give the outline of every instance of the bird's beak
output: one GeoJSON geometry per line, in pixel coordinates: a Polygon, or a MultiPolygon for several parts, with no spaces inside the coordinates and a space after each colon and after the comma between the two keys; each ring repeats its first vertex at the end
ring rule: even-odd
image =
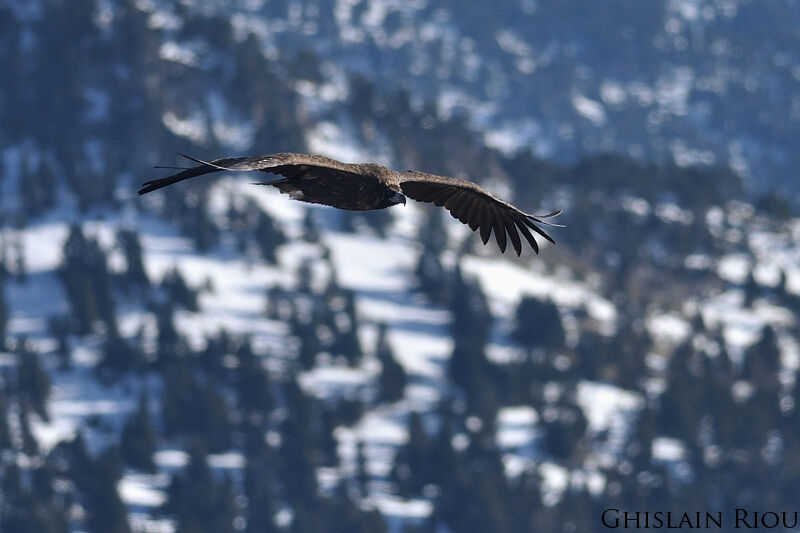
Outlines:
{"type": "Polygon", "coordinates": [[[392,198],[392,200],[396,203],[401,203],[406,206],[406,196],[399,192],[395,192],[392,198]]]}

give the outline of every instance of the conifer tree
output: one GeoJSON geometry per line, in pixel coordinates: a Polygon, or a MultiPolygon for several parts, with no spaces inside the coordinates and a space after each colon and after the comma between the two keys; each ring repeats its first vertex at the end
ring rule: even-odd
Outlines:
{"type": "Polygon", "coordinates": [[[286,384],[284,391],[287,411],[293,414],[281,423],[281,441],[278,453],[278,476],[287,502],[295,508],[313,510],[317,504],[316,496],[317,492],[316,467],[314,453],[316,444],[311,426],[311,404],[309,399],[303,392],[296,380],[292,379],[286,384]]]}
{"type": "Polygon", "coordinates": [[[425,484],[431,481],[430,462],[430,456],[431,450],[427,435],[422,425],[422,419],[417,411],[412,411],[408,418],[408,441],[398,452],[393,463],[391,478],[395,484],[400,495],[406,498],[421,494],[422,488],[425,484]]]}
{"type": "Polygon", "coordinates": [[[185,469],[174,476],[167,490],[167,500],[161,510],[176,517],[177,531],[194,532],[211,531],[223,533],[234,531],[233,523],[235,511],[233,505],[232,487],[227,479],[220,483],[216,481],[207,463],[207,451],[198,441],[193,441],[189,450],[189,461],[185,469]]]}
{"type": "Polygon", "coordinates": [[[318,442],[318,454],[321,465],[332,467],[338,465],[338,442],[335,436],[335,432],[338,420],[335,413],[332,409],[325,407],[320,410],[317,425],[318,429],[317,433],[316,442],[318,442]]]}
{"type": "Polygon", "coordinates": [[[258,208],[257,220],[255,230],[255,240],[262,258],[270,264],[277,264],[277,248],[286,243],[286,238],[282,232],[278,229],[273,219],[269,214],[258,208]]]}
{"type": "Polygon", "coordinates": [[[102,347],[102,358],[95,368],[97,373],[103,381],[109,382],[113,380],[126,372],[143,368],[145,364],[144,357],[129,341],[120,336],[119,332],[115,329],[109,331],[102,347]]]}
{"type": "Polygon", "coordinates": [[[381,533],[386,531],[386,526],[378,510],[365,511],[358,507],[350,495],[346,481],[340,481],[335,489],[332,497],[326,504],[327,525],[325,529],[331,533],[381,533]]]}
{"type": "Polygon", "coordinates": [[[50,333],[55,339],[57,343],[56,351],[59,361],[59,369],[64,370],[69,369],[72,365],[70,348],[68,335],[69,331],[69,321],[68,317],[62,316],[53,316],[48,321],[48,328],[50,333]]]}
{"type": "Polygon", "coordinates": [[[244,473],[244,493],[247,499],[246,515],[247,521],[246,532],[251,533],[270,533],[279,531],[273,519],[276,509],[275,467],[266,448],[262,446],[260,452],[249,453],[244,473]]]}
{"type": "Polygon", "coordinates": [[[0,387],[0,454],[3,450],[10,449],[12,445],[11,434],[8,417],[9,415],[9,400],[4,390],[0,387]]]}
{"type": "Polygon", "coordinates": [[[743,371],[744,377],[753,381],[757,387],[767,386],[774,387],[778,385],[778,373],[781,365],[777,334],[773,326],[767,325],[762,328],[759,340],[746,350],[743,371]]]}
{"type": "Polygon", "coordinates": [[[151,424],[147,399],[145,395],[141,395],[137,410],[124,425],[121,436],[121,452],[125,463],[131,467],[149,472],[155,472],[155,464],[152,459],[156,448],[156,440],[155,433],[151,424]]]}
{"type": "Polygon", "coordinates": [[[39,485],[38,474],[43,468],[37,468],[33,473],[32,489],[22,483],[21,474],[16,462],[11,461],[8,465],[4,465],[4,475],[0,477],[0,494],[4,495],[0,502],[0,531],[7,531],[17,533],[69,533],[67,514],[64,507],[53,501],[50,496],[37,489],[39,485]]]}
{"type": "Polygon", "coordinates": [[[40,365],[38,354],[29,347],[26,339],[19,339],[17,343],[17,355],[18,359],[17,374],[17,384],[16,388],[21,403],[28,405],[44,420],[48,422],[47,401],[50,393],[51,385],[49,375],[40,365]]]}
{"type": "Polygon", "coordinates": [[[305,209],[302,227],[303,227],[303,239],[310,243],[315,244],[320,242],[320,231],[314,216],[314,211],[311,209],[305,209]]]}
{"type": "Polygon", "coordinates": [[[749,308],[752,307],[755,300],[760,294],[760,287],[754,276],[754,272],[752,268],[748,274],[743,286],[744,294],[744,305],[749,308]]]}
{"type": "Polygon", "coordinates": [[[22,401],[19,405],[18,414],[19,429],[21,438],[22,450],[23,453],[29,456],[35,456],[39,450],[39,445],[30,428],[29,412],[30,412],[26,402],[22,401]]]}
{"type": "Polygon", "coordinates": [[[95,239],[86,239],[79,225],[71,226],[69,235],[63,247],[64,260],[59,269],[60,278],[64,286],[73,311],[72,315],[76,322],[77,334],[87,334],[91,332],[95,321],[105,321],[109,327],[114,327],[115,318],[110,279],[106,262],[106,256],[95,239]]]}
{"type": "Polygon", "coordinates": [[[157,330],[157,337],[156,341],[157,351],[157,361],[159,365],[163,367],[167,366],[183,355],[188,351],[188,347],[184,338],[178,331],[174,323],[174,308],[169,302],[165,305],[161,305],[155,308],[154,313],[156,318],[157,330]]]}
{"type": "Polygon", "coordinates": [[[170,304],[179,306],[189,311],[194,312],[200,311],[197,299],[197,291],[191,288],[177,268],[174,268],[168,272],[162,281],[161,286],[167,294],[170,304]]]}
{"type": "Polygon", "coordinates": [[[237,352],[237,357],[240,363],[237,370],[238,378],[239,407],[246,416],[255,416],[262,420],[267,419],[274,403],[272,395],[270,378],[262,365],[261,358],[253,354],[249,340],[241,344],[237,352]]]}
{"type": "Polygon", "coordinates": [[[0,351],[6,346],[6,331],[9,315],[9,309],[5,299],[3,278],[0,274],[0,351]]]}
{"type": "Polygon", "coordinates": [[[405,369],[396,361],[392,348],[387,339],[387,326],[383,323],[379,325],[378,334],[378,339],[376,345],[376,356],[381,365],[381,371],[378,377],[378,398],[380,401],[393,402],[402,398],[407,380],[405,369]]]}
{"type": "Polygon", "coordinates": [[[82,488],[86,510],[86,528],[93,533],[129,533],[130,529],[127,519],[127,513],[124,505],[117,491],[117,485],[120,475],[119,465],[117,461],[117,450],[109,449],[104,452],[93,462],[87,482],[82,488]]]}
{"type": "Polygon", "coordinates": [[[582,439],[588,426],[586,418],[580,406],[570,398],[562,398],[554,405],[545,408],[542,425],[544,429],[544,443],[546,451],[560,461],[576,460],[576,453],[581,449],[582,439]]]}
{"type": "Polygon", "coordinates": [[[414,273],[416,277],[416,288],[422,292],[435,303],[444,303],[449,293],[449,275],[445,270],[439,258],[439,251],[424,247],[422,252],[415,267],[414,273]]]}
{"type": "Polygon", "coordinates": [[[122,251],[125,258],[126,268],[123,277],[127,286],[131,288],[137,288],[146,287],[149,283],[143,261],[143,253],[142,248],[138,234],[133,230],[122,229],[117,232],[116,239],[116,244],[122,251]]]}
{"type": "Polygon", "coordinates": [[[369,486],[370,479],[365,452],[365,444],[363,440],[358,440],[356,447],[356,471],[355,475],[358,488],[359,494],[362,499],[369,497],[370,493],[369,486]]]}
{"type": "Polygon", "coordinates": [[[544,301],[532,296],[526,296],[520,302],[516,311],[516,326],[514,330],[514,338],[524,346],[529,353],[536,348],[547,350],[556,350],[563,347],[565,335],[559,311],[552,301],[544,301]]]}
{"type": "Polygon", "coordinates": [[[493,320],[487,299],[479,283],[475,280],[468,279],[463,276],[460,267],[457,267],[454,276],[449,307],[453,317],[450,330],[453,337],[457,339],[463,339],[466,343],[474,345],[476,350],[483,350],[488,340],[489,333],[493,320]]]}
{"type": "Polygon", "coordinates": [[[344,356],[350,365],[356,365],[360,363],[363,353],[358,333],[358,319],[356,310],[355,295],[354,291],[350,289],[339,289],[338,293],[338,297],[342,299],[343,308],[334,319],[332,325],[335,329],[336,335],[331,350],[334,354],[340,354],[344,356]]]}

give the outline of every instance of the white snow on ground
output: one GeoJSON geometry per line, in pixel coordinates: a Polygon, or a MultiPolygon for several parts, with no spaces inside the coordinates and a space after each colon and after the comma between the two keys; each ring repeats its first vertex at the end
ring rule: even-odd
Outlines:
{"type": "Polygon", "coordinates": [[[577,401],[586,416],[588,424],[588,431],[594,433],[607,432],[607,437],[603,449],[599,450],[601,455],[611,456],[619,452],[629,432],[632,414],[641,408],[642,400],[639,395],[612,385],[597,382],[581,381],[577,387],[577,401]]]}
{"type": "Polygon", "coordinates": [[[780,270],[786,274],[786,286],[788,290],[796,294],[800,294],[800,246],[796,246],[800,239],[800,222],[795,221],[788,224],[785,232],[781,234],[767,231],[754,231],[750,233],[748,240],[751,248],[757,259],[754,275],[757,281],[771,286],[777,284],[780,277],[780,270]]]}
{"type": "Polygon", "coordinates": [[[738,284],[742,283],[746,280],[751,268],[751,259],[745,254],[738,253],[736,254],[730,254],[725,256],[718,261],[717,273],[720,278],[727,281],[738,284]]]}
{"type": "Polygon", "coordinates": [[[585,306],[590,316],[605,325],[613,326],[616,320],[616,310],[613,304],[590,289],[583,283],[562,279],[510,261],[499,261],[495,258],[467,256],[462,260],[461,267],[468,273],[478,278],[485,291],[491,291],[490,305],[493,313],[498,316],[509,316],[516,307],[523,296],[529,295],[551,300],[559,306],[570,308],[585,306]]]}
{"type": "MultiPolygon", "coordinates": [[[[23,248],[25,253],[25,263],[28,274],[34,274],[55,270],[62,260],[61,245],[67,237],[69,229],[64,222],[47,222],[41,224],[37,224],[26,227],[25,231],[21,232],[23,248]]],[[[11,238],[13,233],[15,237],[19,232],[10,230],[2,230],[3,238],[11,238]]]]}
{"type": "Polygon", "coordinates": [[[207,457],[207,463],[211,468],[228,470],[233,469],[242,469],[245,465],[246,461],[243,455],[238,452],[226,452],[228,453],[212,454],[207,457]]]}
{"type": "Polygon", "coordinates": [[[186,138],[196,145],[205,143],[208,137],[208,120],[204,113],[200,111],[196,111],[185,117],[180,117],[175,113],[168,111],[162,116],[162,120],[165,126],[173,133],[178,136],[186,138]]]}
{"type": "Polygon", "coordinates": [[[364,442],[365,446],[364,452],[367,465],[367,471],[374,476],[384,477],[389,474],[397,447],[406,443],[408,437],[406,427],[407,422],[403,413],[399,409],[383,407],[371,411],[365,414],[357,424],[351,428],[339,427],[334,431],[338,442],[338,451],[342,464],[342,475],[353,474],[356,469],[356,451],[358,442],[364,442]]]}
{"type": "Polygon", "coordinates": [[[654,459],[665,461],[679,461],[683,459],[685,454],[685,448],[683,442],[677,439],[664,437],[657,437],[653,439],[652,446],[652,455],[654,459]]]}
{"type": "Polygon", "coordinates": [[[212,131],[216,139],[222,144],[234,151],[241,152],[248,151],[253,144],[256,131],[255,123],[245,117],[234,114],[223,97],[213,92],[206,98],[211,124],[212,131]]]}
{"type": "Polygon", "coordinates": [[[117,487],[123,502],[129,505],[134,506],[155,508],[161,506],[166,500],[166,495],[164,491],[153,487],[165,488],[169,482],[169,477],[165,474],[148,475],[135,473],[126,473],[118,483],[117,487]]]}
{"type": "Polygon", "coordinates": [[[674,313],[662,313],[658,314],[654,314],[647,318],[646,324],[648,329],[658,343],[660,341],[674,344],[678,344],[687,338],[691,331],[691,327],[687,320],[674,313]]]}
{"type": "Polygon", "coordinates": [[[572,98],[572,104],[574,108],[580,115],[594,123],[595,125],[600,126],[604,125],[607,119],[605,110],[602,103],[580,94],[575,94],[572,98]]]}
{"type": "Polygon", "coordinates": [[[28,276],[29,282],[19,282],[12,280],[5,284],[5,295],[10,308],[10,314],[7,329],[8,334],[16,336],[23,335],[35,341],[39,350],[46,348],[40,343],[53,341],[43,338],[46,329],[48,317],[66,312],[69,308],[64,294],[63,287],[54,273],[40,271],[34,274],[29,272],[28,276]]]}
{"type": "Polygon", "coordinates": [[[561,495],[568,486],[569,482],[569,471],[563,466],[550,462],[544,462],[538,467],[538,471],[542,478],[542,495],[543,503],[548,506],[554,505],[560,501],[561,495]]]}
{"type": "Polygon", "coordinates": [[[430,501],[417,499],[405,500],[385,494],[373,495],[371,499],[384,515],[393,516],[400,516],[411,519],[418,518],[425,518],[431,514],[433,507],[430,501]]]}
{"type": "Polygon", "coordinates": [[[498,430],[497,435],[498,445],[502,448],[518,448],[530,445],[537,434],[534,427],[538,420],[538,415],[532,407],[528,406],[504,407],[498,413],[497,420],[498,430]]]}
{"type": "MultiPolygon", "coordinates": [[[[343,394],[367,383],[377,374],[379,365],[375,364],[368,370],[363,367],[352,368],[345,365],[329,365],[319,364],[311,370],[302,374],[299,378],[300,383],[304,389],[311,390],[313,394],[321,398],[339,397],[343,394]]],[[[374,360],[369,360],[365,362],[374,362],[374,360]]]]}
{"type": "Polygon", "coordinates": [[[790,326],[797,320],[788,310],[760,300],[755,302],[753,310],[743,307],[744,296],[740,290],[731,290],[706,299],[701,305],[701,310],[704,320],[708,326],[722,328],[724,338],[728,346],[733,349],[732,355],[737,355],[759,338],[762,328],[768,324],[779,326],[790,326]]]}
{"type": "Polygon", "coordinates": [[[164,449],[156,452],[154,456],[154,463],[160,467],[170,469],[178,469],[182,468],[188,464],[189,456],[185,451],[176,449],[164,449]]]}
{"type": "Polygon", "coordinates": [[[324,155],[336,159],[347,162],[359,163],[371,161],[375,161],[374,154],[364,150],[361,145],[348,141],[351,136],[345,133],[340,126],[332,122],[321,122],[307,134],[307,140],[308,146],[311,153],[324,155]]]}
{"type": "Polygon", "coordinates": [[[162,518],[154,519],[150,514],[133,511],[128,516],[132,531],[146,533],[172,533],[176,530],[176,525],[174,521],[170,519],[162,518]]]}
{"type": "Polygon", "coordinates": [[[34,417],[31,424],[32,431],[39,442],[41,449],[45,451],[49,450],[62,440],[74,438],[77,428],[83,429],[89,449],[96,451],[104,447],[117,438],[94,428],[87,428],[86,421],[89,417],[101,416],[110,421],[116,426],[136,408],[136,395],[131,393],[132,384],[123,382],[111,387],[105,387],[99,384],[93,376],[91,367],[80,360],[76,360],[72,369],[51,374],[53,383],[48,403],[49,423],[34,417]]]}
{"type": "Polygon", "coordinates": [[[159,57],[168,61],[174,61],[189,66],[195,66],[198,62],[197,53],[191,47],[172,41],[167,41],[162,44],[159,50],[159,57]]]}

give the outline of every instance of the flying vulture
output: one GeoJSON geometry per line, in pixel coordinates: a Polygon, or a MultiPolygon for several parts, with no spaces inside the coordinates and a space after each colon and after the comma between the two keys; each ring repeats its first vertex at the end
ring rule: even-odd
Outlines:
{"type": "Polygon", "coordinates": [[[406,204],[406,197],[445,207],[453,217],[466,224],[474,231],[479,229],[483,244],[487,243],[493,230],[501,252],[505,252],[508,237],[518,257],[522,250],[520,232],[537,254],[539,247],[530,230],[554,244],[553,239],[536,224],[559,226],[542,220],[560,214],[561,210],[544,215],[531,215],[498,198],[470,181],[410,170],[399,172],[377,164],[356,164],[344,163],[324,156],[289,153],[237,158],[224,158],[206,161],[179,154],[199,164],[170,176],[144,183],[137,194],[142,195],[183,180],[204,174],[222,171],[259,171],[283,176],[278,179],[257,184],[274,186],[294,199],[349,210],[362,211],[386,208],[399,203],[406,204]]]}

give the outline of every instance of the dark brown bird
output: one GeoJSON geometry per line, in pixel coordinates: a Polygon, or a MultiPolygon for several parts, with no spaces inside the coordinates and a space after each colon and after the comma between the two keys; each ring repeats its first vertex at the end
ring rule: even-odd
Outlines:
{"type": "Polygon", "coordinates": [[[355,164],[345,163],[322,156],[290,153],[277,153],[250,157],[216,159],[209,162],[179,154],[200,164],[167,177],[146,182],[137,193],[141,195],[189,178],[218,171],[260,171],[279,175],[283,178],[257,184],[274,186],[294,199],[349,210],[363,211],[386,208],[399,203],[406,204],[406,196],[415,200],[445,207],[453,217],[466,224],[474,231],[479,229],[483,244],[487,243],[493,230],[501,252],[505,252],[508,236],[517,255],[522,251],[520,232],[537,254],[539,247],[530,230],[551,242],[556,242],[536,224],[559,226],[541,219],[559,215],[561,210],[544,215],[531,215],[496,197],[470,181],[409,170],[402,173],[377,164],[355,164]]]}

